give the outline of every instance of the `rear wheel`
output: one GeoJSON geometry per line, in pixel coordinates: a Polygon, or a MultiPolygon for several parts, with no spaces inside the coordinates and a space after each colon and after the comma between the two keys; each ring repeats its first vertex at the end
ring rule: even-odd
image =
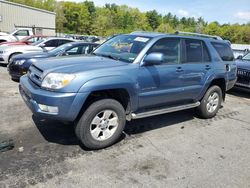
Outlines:
{"type": "Polygon", "coordinates": [[[120,137],[125,126],[126,120],[124,107],[117,101],[112,99],[102,99],[91,104],[88,108],[83,114],[76,126],[75,131],[78,138],[82,143],[86,147],[90,149],[99,149],[107,147],[115,143],[120,137]]]}
{"type": "Polygon", "coordinates": [[[205,118],[205,119],[214,117],[217,113],[220,107],[221,107],[222,99],[222,91],[220,87],[218,86],[211,86],[207,91],[202,100],[200,105],[197,109],[198,114],[201,118],[205,118]]]}

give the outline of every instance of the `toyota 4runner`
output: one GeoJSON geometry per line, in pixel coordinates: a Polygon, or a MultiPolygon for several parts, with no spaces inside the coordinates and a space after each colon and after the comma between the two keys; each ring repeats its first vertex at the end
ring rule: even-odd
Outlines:
{"type": "Polygon", "coordinates": [[[229,42],[218,37],[191,33],[184,33],[168,34],[141,32],[134,32],[129,34],[115,36],[100,46],[90,56],[57,58],[38,63],[34,63],[30,68],[27,75],[21,77],[19,88],[21,94],[25,102],[35,115],[44,118],[52,118],[65,121],[71,121],[75,123],[75,132],[77,137],[87,148],[96,149],[107,147],[115,143],[121,135],[127,121],[186,109],[195,108],[201,118],[211,118],[215,116],[225,98],[226,91],[234,86],[236,79],[236,66],[229,42]]]}

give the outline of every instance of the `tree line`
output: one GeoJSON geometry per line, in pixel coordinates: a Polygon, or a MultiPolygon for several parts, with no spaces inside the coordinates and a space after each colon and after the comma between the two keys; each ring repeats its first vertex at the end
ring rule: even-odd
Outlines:
{"type": "Polygon", "coordinates": [[[13,2],[19,3],[34,7],[56,12],[56,24],[57,32],[64,33],[85,35],[83,34],[92,35],[107,36],[115,34],[127,33],[138,30],[149,31],[154,31],[168,33],[172,33],[178,30],[182,31],[202,33],[212,35],[217,35],[234,43],[250,44],[250,22],[247,24],[220,24],[216,22],[207,23],[202,17],[197,18],[191,17],[187,17],[178,18],[177,16],[170,13],[163,15],[154,10],[143,12],[136,8],[132,8],[125,5],[107,4],[103,7],[98,7],[91,1],[85,1],[80,3],[63,1],[49,0],[10,0],[13,2]]]}

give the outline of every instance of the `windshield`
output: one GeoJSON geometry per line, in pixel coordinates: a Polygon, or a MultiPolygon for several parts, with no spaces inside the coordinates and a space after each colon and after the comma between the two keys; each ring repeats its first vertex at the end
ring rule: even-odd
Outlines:
{"type": "Polygon", "coordinates": [[[250,61],[250,53],[249,53],[242,58],[244,60],[250,61]]]}
{"type": "Polygon", "coordinates": [[[71,45],[73,44],[67,44],[69,43],[62,45],[53,49],[48,52],[48,53],[52,54],[57,55],[61,52],[68,48],[69,47],[73,46],[71,45]]]}
{"type": "Polygon", "coordinates": [[[41,39],[37,41],[31,44],[31,45],[36,46],[45,41],[47,39],[41,39]]]}
{"type": "Polygon", "coordinates": [[[133,62],[138,55],[145,46],[150,40],[152,38],[148,37],[143,37],[132,35],[119,35],[113,38],[112,38],[106,42],[94,51],[93,54],[110,58],[127,62],[133,62]]]}

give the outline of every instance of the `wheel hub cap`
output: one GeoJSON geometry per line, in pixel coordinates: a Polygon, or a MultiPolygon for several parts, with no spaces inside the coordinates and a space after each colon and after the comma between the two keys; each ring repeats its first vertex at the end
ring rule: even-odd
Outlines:
{"type": "Polygon", "coordinates": [[[97,140],[102,141],[106,140],[113,136],[113,135],[117,129],[119,123],[118,116],[113,110],[104,110],[97,114],[93,119],[90,126],[90,132],[92,137],[97,140]]]}
{"type": "Polygon", "coordinates": [[[207,103],[207,104],[206,106],[209,113],[213,113],[217,108],[219,104],[219,96],[217,92],[212,93],[208,98],[207,103]]]}

